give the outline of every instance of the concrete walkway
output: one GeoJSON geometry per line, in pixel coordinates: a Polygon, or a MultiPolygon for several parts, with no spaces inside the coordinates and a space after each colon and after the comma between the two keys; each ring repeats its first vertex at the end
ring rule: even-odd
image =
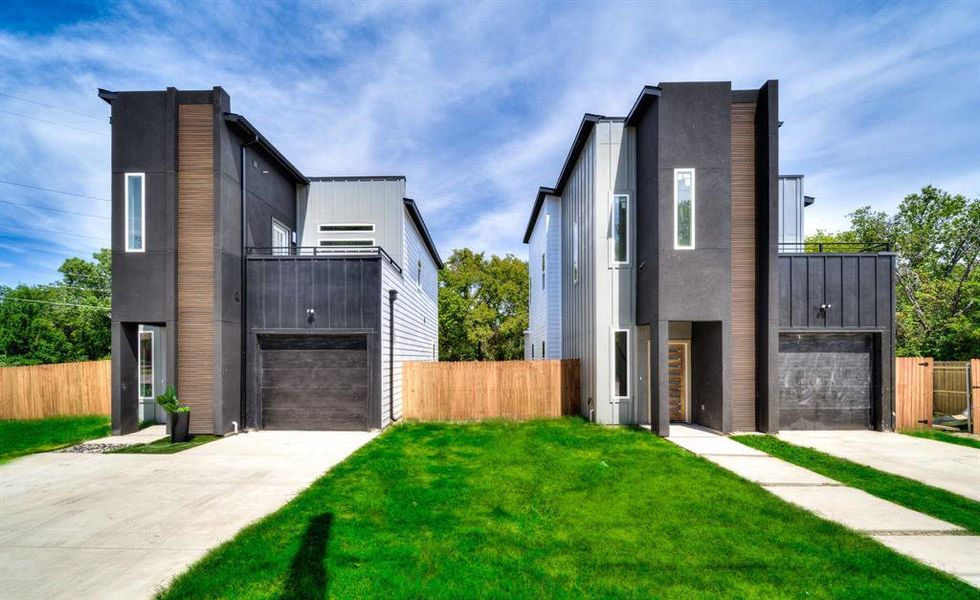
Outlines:
{"type": "Polygon", "coordinates": [[[884,500],[771,456],[713,432],[693,426],[670,425],[670,441],[751,481],[757,483],[772,494],[830,520],[870,536],[894,550],[980,587],[980,536],[965,535],[962,528],[884,500]]]}
{"type": "Polygon", "coordinates": [[[980,502],[980,450],[964,446],[889,432],[861,431],[785,431],[778,434],[780,438],[797,445],[809,447],[828,454],[890,473],[902,476],[961,495],[980,502]]]}
{"type": "Polygon", "coordinates": [[[47,453],[20,458],[0,467],[0,598],[89,598],[130,600],[148,597],[209,550],[227,540],[246,525],[283,505],[325,472],[378,434],[365,432],[259,432],[230,437],[173,455],[47,453]]]}

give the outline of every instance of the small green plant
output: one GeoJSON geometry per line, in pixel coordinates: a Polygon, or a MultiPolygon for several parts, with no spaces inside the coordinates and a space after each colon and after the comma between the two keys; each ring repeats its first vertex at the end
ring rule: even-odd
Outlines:
{"type": "Polygon", "coordinates": [[[157,396],[156,401],[166,412],[170,414],[190,412],[190,407],[181,405],[177,395],[175,387],[173,385],[169,385],[163,394],[157,396]]]}

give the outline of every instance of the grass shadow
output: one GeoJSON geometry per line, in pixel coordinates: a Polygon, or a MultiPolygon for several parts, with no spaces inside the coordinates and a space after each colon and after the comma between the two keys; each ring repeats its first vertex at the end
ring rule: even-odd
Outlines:
{"type": "Polygon", "coordinates": [[[288,574],[280,600],[296,600],[328,597],[328,579],[324,563],[333,517],[332,513],[322,513],[311,519],[304,533],[300,547],[290,563],[288,574]]]}

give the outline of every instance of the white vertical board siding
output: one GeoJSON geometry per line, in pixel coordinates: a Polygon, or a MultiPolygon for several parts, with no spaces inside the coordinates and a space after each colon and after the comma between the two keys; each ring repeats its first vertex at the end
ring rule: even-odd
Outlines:
{"type": "Polygon", "coordinates": [[[403,223],[405,219],[403,201],[406,189],[405,179],[366,179],[355,180],[312,181],[304,198],[300,196],[297,203],[298,242],[300,246],[316,247],[321,238],[334,239],[354,239],[373,238],[376,245],[382,247],[400,266],[403,262],[403,223]],[[319,224],[363,224],[375,225],[375,233],[357,232],[320,234],[319,224]]]}
{"type": "Polygon", "coordinates": [[[525,359],[532,359],[531,344],[534,348],[533,359],[562,359],[561,311],[562,281],[561,240],[562,235],[561,202],[557,196],[546,196],[529,241],[529,323],[528,332],[525,338],[525,359]],[[545,285],[542,289],[541,262],[543,254],[545,258],[545,285]],[[546,357],[541,356],[541,341],[545,341],[546,357]]]}
{"type": "Polygon", "coordinates": [[[595,357],[596,421],[613,425],[635,422],[635,401],[638,384],[636,363],[637,349],[637,337],[635,323],[635,291],[636,221],[634,139],[633,130],[620,122],[600,122],[595,125],[596,151],[594,212],[596,227],[591,231],[589,241],[597,248],[592,258],[594,263],[595,325],[595,357]],[[612,256],[612,199],[614,194],[629,194],[628,264],[614,264],[612,256]],[[623,328],[629,332],[629,396],[624,399],[613,399],[614,365],[612,331],[623,328]]]}
{"type": "Polygon", "coordinates": [[[381,288],[382,316],[381,322],[382,392],[382,427],[389,426],[392,405],[396,421],[402,417],[402,362],[407,361],[429,361],[438,359],[438,288],[437,265],[427,250],[417,229],[409,216],[403,214],[404,232],[402,249],[405,260],[401,263],[402,273],[386,262],[383,263],[381,288]],[[394,305],[394,380],[389,376],[390,338],[389,292],[392,288],[398,291],[398,297],[394,305]],[[416,285],[417,260],[423,261],[421,288],[416,285]]]}
{"type": "Polygon", "coordinates": [[[580,380],[582,415],[589,417],[591,408],[596,406],[595,372],[596,368],[595,351],[596,328],[595,317],[595,245],[592,241],[595,230],[595,186],[596,134],[594,130],[584,145],[562,192],[561,201],[562,208],[561,215],[562,296],[561,303],[562,308],[563,358],[580,360],[580,380]],[[579,274],[577,284],[573,278],[572,270],[574,253],[572,231],[575,222],[578,222],[578,254],[579,274]]]}

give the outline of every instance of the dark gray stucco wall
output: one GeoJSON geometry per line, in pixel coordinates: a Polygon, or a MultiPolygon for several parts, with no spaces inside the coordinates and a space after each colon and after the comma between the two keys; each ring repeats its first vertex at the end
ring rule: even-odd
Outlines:
{"type": "Polygon", "coordinates": [[[175,382],[176,366],[173,353],[176,316],[176,159],[177,129],[176,112],[177,90],[171,88],[158,92],[120,92],[112,102],[111,181],[111,245],[113,269],[112,286],[112,429],[115,434],[129,433],[138,429],[138,379],[136,355],[136,333],[139,322],[165,325],[167,338],[166,381],[175,382]],[[144,224],[145,222],[144,252],[125,252],[125,173],[145,173],[144,224]]]}
{"type": "Polygon", "coordinates": [[[895,324],[895,255],[888,253],[875,254],[782,254],[778,256],[778,328],[781,333],[817,333],[838,334],[864,332],[872,334],[872,354],[875,382],[875,396],[873,400],[873,424],[876,429],[894,429],[895,378],[894,367],[895,324]],[[825,312],[820,309],[823,304],[829,305],[825,312]]]}
{"type": "Polygon", "coordinates": [[[362,333],[367,336],[371,378],[369,423],[374,427],[381,427],[381,371],[380,356],[381,296],[381,265],[378,257],[286,257],[254,256],[247,259],[249,284],[248,305],[248,334],[247,344],[248,384],[246,388],[248,425],[260,428],[261,400],[258,361],[258,335],[307,334],[312,335],[362,333]],[[307,309],[314,309],[314,320],[310,322],[307,309]]]}
{"type": "Polygon", "coordinates": [[[763,432],[777,432],[779,422],[775,407],[778,402],[777,392],[778,350],[778,279],[777,270],[779,209],[778,186],[779,169],[778,160],[778,81],[770,80],[763,85],[757,94],[756,131],[756,170],[758,254],[757,261],[757,277],[758,285],[756,322],[757,326],[757,383],[756,428],[763,432]]]}

